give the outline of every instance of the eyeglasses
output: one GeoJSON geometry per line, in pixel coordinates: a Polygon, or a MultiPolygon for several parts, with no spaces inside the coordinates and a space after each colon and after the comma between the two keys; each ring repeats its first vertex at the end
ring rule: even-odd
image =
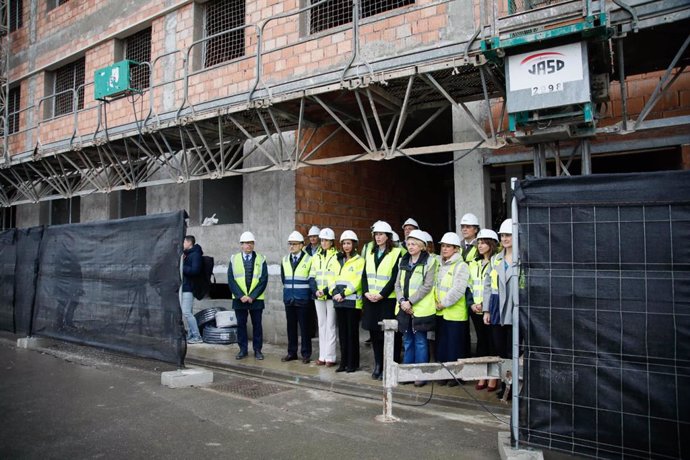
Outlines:
{"type": "Polygon", "coordinates": [[[288,245],[291,246],[298,246],[304,243],[294,242],[289,242],[288,245]]]}

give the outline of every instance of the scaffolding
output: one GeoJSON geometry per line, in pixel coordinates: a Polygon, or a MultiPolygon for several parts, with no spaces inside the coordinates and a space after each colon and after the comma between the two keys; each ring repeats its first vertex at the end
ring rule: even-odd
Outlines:
{"type": "MultiPolygon", "coordinates": [[[[331,0],[321,0],[298,9],[280,13],[253,24],[240,24],[196,40],[183,49],[167,52],[142,63],[150,78],[145,97],[129,99],[134,121],[109,127],[107,105],[100,101],[85,102],[81,111],[76,103],[92,82],[41,99],[18,110],[32,121],[18,131],[27,139],[26,150],[5,153],[4,167],[0,169],[0,207],[89,194],[265,171],[293,170],[308,166],[405,157],[424,165],[423,155],[442,152],[456,152],[454,162],[478,148],[487,153],[519,140],[506,126],[504,57],[517,49],[567,41],[596,41],[604,56],[611,51],[608,44],[616,42],[618,77],[625,81],[623,42],[638,35],[664,33],[663,24],[687,24],[690,17],[690,4],[659,0],[650,4],[576,0],[535,5],[515,12],[501,11],[502,1],[481,0],[475,33],[468,37],[373,60],[365,54],[359,27],[380,20],[378,16],[362,19],[362,0],[354,1],[350,21],[297,42],[277,46],[266,30],[271,24],[302,19],[331,0]],[[267,79],[272,54],[345,30],[350,35],[349,53],[342,66],[280,80],[267,79]],[[243,64],[254,70],[247,89],[216,99],[200,99],[191,92],[192,81],[226,66],[243,64]],[[476,134],[473,140],[436,145],[419,145],[420,134],[451,107],[457,107],[476,134]],[[236,36],[242,30],[256,45],[249,54],[206,68],[195,68],[194,57],[224,36],[236,36]],[[49,120],[42,116],[57,96],[73,100],[70,133],[58,140],[47,140],[49,120]],[[361,149],[360,153],[332,158],[319,156],[323,148],[340,133],[346,133],[361,149]],[[469,103],[479,103],[491,114],[492,102],[502,101],[500,118],[477,119],[469,103]],[[168,89],[180,87],[174,109],[163,110],[155,104],[168,89]],[[173,58],[183,58],[175,73],[155,79],[173,58]],[[95,114],[95,129],[85,128],[83,118],[95,114]]],[[[688,38],[670,55],[661,52],[645,69],[667,71],[641,117],[633,124],[626,117],[616,125],[596,128],[595,134],[628,134],[635,131],[690,125],[690,116],[645,120],[653,105],[679,76],[688,61],[688,38]]],[[[533,161],[537,174],[544,174],[546,158],[555,158],[558,174],[573,174],[572,159],[582,158],[582,175],[591,172],[590,137],[570,137],[567,131],[563,136],[532,137],[533,161]]],[[[385,18],[453,4],[456,0],[435,0],[428,3],[406,5],[384,13],[385,18]]],[[[632,57],[634,71],[643,72],[642,57],[632,57]]]]}

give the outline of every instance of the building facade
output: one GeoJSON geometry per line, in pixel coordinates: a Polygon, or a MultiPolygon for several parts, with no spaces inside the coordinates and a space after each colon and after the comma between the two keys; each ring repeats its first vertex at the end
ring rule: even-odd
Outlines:
{"type": "Polygon", "coordinates": [[[4,137],[0,173],[2,228],[94,221],[184,209],[189,213],[189,230],[221,266],[237,251],[240,232],[250,229],[257,237],[257,250],[267,255],[271,273],[265,328],[268,341],[283,342],[284,324],[278,264],[291,230],[306,231],[312,225],[355,230],[367,242],[370,224],[382,218],[398,228],[407,217],[415,217],[435,238],[457,227],[463,213],[475,212],[485,226],[496,227],[509,213],[511,177],[642,171],[690,168],[690,72],[685,71],[689,58],[690,4],[668,0],[643,1],[385,0],[208,0],[97,2],[93,0],[8,0],[1,2],[5,25],[2,40],[4,88],[1,100],[4,137]],[[547,74],[550,55],[575,46],[581,77],[520,90],[516,62],[537,59],[547,74]],[[576,98],[571,100],[571,81],[582,83],[576,98]],[[216,215],[218,225],[201,226],[204,218],[216,215]]]}

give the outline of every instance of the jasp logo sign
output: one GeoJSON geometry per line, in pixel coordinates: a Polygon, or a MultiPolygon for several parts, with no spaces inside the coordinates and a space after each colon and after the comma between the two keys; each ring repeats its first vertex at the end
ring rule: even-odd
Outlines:
{"type": "Polygon", "coordinates": [[[582,46],[579,42],[547,49],[514,55],[508,57],[509,77],[509,91],[515,91],[553,86],[554,89],[558,88],[562,89],[565,82],[583,80],[582,46]]]}
{"type": "Polygon", "coordinates": [[[566,65],[564,53],[554,52],[541,52],[528,56],[520,62],[521,66],[526,67],[528,73],[534,75],[542,75],[553,74],[562,70],[566,65]]]}

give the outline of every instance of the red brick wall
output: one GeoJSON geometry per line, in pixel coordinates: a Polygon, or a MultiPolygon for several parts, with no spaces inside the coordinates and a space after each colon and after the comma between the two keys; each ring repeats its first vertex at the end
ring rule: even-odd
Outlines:
{"type": "MultiPolygon", "coordinates": [[[[377,220],[386,220],[402,238],[403,234],[401,226],[405,219],[412,216],[438,240],[445,230],[446,214],[445,197],[439,180],[441,169],[420,167],[409,160],[400,158],[392,161],[366,161],[328,166],[308,167],[296,170],[296,228],[305,234],[312,225],[333,227],[337,238],[346,229],[355,230],[362,244],[370,239],[370,226],[377,220]]],[[[345,133],[341,133],[319,151],[318,158],[325,158],[362,153],[360,146],[345,133]]],[[[314,137],[310,145],[317,145],[333,130],[321,128],[314,137]]]]}
{"type": "MultiPolygon", "coordinates": [[[[59,32],[78,26],[86,16],[93,20],[107,4],[96,0],[71,1],[48,11],[46,2],[39,2],[36,42],[29,45],[27,24],[12,35],[13,53],[20,53],[30,46],[40,46],[48,50],[38,56],[33,69],[26,64],[16,66],[11,70],[10,81],[22,80],[33,70],[58,63],[85,49],[86,57],[86,83],[92,83],[95,69],[114,63],[114,36],[126,36],[129,28],[150,21],[152,26],[152,59],[164,53],[164,17],[155,17],[164,9],[158,1],[137,1],[132,8],[124,8],[122,15],[95,25],[92,30],[64,44],[52,37],[59,32]]],[[[271,85],[300,76],[314,75],[344,65],[351,57],[351,24],[310,36],[299,30],[299,15],[292,16],[267,22],[264,31],[263,41],[264,51],[262,69],[265,84],[271,85]]],[[[433,0],[417,0],[414,6],[397,9],[363,20],[360,29],[362,46],[384,49],[385,55],[394,55],[406,50],[437,45],[447,21],[446,5],[428,6],[433,0]]],[[[255,26],[246,28],[246,56],[189,76],[188,105],[202,103],[249,90],[256,76],[256,56],[258,37],[255,26]]],[[[183,59],[193,40],[195,4],[190,3],[175,10],[177,21],[175,43],[180,52],[174,55],[174,79],[183,78],[183,59]]],[[[257,0],[246,4],[246,23],[255,25],[273,15],[299,9],[299,0],[257,0]]],[[[71,136],[76,127],[70,114],[33,127],[31,134],[43,145],[71,136]]],[[[77,134],[89,135],[96,127],[99,103],[93,100],[93,85],[86,87],[85,108],[78,114],[77,134]]],[[[117,100],[108,105],[108,126],[112,127],[134,121],[133,109],[129,100],[117,100]]],[[[163,87],[158,87],[144,97],[144,112],[148,112],[149,97],[153,97],[155,113],[168,111],[163,107],[163,87]]],[[[174,107],[180,107],[184,100],[183,82],[168,81],[166,88],[174,88],[174,107]]],[[[161,84],[168,64],[165,59],[157,62],[153,67],[154,82],[161,84]]],[[[42,81],[36,88],[35,101],[44,96],[42,81]]],[[[25,24],[29,22],[28,2],[24,2],[25,24]]],[[[36,119],[43,120],[43,112],[35,107],[36,119]]]]}

